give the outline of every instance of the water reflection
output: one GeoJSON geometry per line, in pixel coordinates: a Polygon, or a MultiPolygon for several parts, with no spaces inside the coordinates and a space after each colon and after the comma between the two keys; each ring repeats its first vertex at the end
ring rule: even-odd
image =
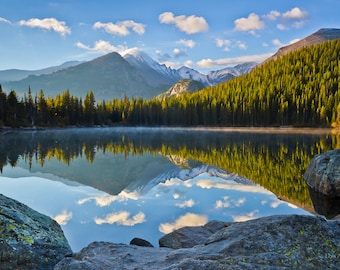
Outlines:
{"type": "Polygon", "coordinates": [[[11,132],[0,134],[0,167],[3,173],[0,177],[0,189],[3,194],[23,202],[35,209],[56,219],[62,226],[74,250],[78,250],[92,241],[101,240],[127,243],[134,237],[145,238],[157,246],[157,241],[163,234],[185,225],[201,225],[211,220],[241,221],[262,216],[283,213],[307,213],[294,205],[313,211],[308,189],[302,177],[303,173],[314,155],[337,147],[339,139],[336,135],[326,134],[292,134],[244,132],[190,131],[183,129],[104,128],[11,132]],[[255,184],[243,177],[253,180],[255,184]]]}
{"type": "MultiPolygon", "coordinates": [[[[274,194],[263,188],[233,174],[222,174],[221,170],[204,166],[189,171],[179,171],[176,177],[159,181],[163,177],[157,177],[151,181],[153,185],[145,189],[133,190],[124,189],[118,195],[111,195],[88,186],[78,185],[71,186],[64,182],[48,180],[43,175],[37,176],[13,178],[9,177],[0,177],[1,192],[10,197],[17,199],[35,209],[54,218],[61,224],[73,250],[76,251],[93,241],[109,241],[121,243],[128,243],[133,237],[140,237],[146,239],[156,246],[161,236],[183,226],[193,226],[204,225],[210,220],[242,221],[278,213],[287,214],[308,214],[303,210],[286,202],[279,200],[274,194]],[[185,180],[181,179],[186,174],[185,180]]],[[[14,173],[17,168],[5,168],[8,174],[14,173]]]]}

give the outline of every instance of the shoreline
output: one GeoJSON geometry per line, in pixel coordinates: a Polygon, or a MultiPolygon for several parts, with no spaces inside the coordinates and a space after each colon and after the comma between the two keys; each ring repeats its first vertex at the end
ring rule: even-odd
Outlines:
{"type": "Polygon", "coordinates": [[[12,131],[35,131],[58,130],[64,130],[77,129],[81,130],[88,129],[106,129],[127,130],[132,129],[136,130],[163,131],[178,131],[219,132],[224,132],[228,133],[235,132],[241,133],[280,134],[330,134],[340,134],[340,129],[328,127],[293,127],[289,126],[279,127],[252,127],[254,126],[246,127],[217,127],[195,126],[190,127],[180,126],[126,126],[122,125],[120,126],[78,126],[56,127],[18,127],[20,128],[4,127],[5,126],[0,127],[0,134],[5,134],[12,131]]]}

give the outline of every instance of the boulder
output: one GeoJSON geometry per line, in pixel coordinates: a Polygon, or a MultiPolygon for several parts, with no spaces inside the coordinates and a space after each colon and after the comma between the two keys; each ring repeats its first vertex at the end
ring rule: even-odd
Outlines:
{"type": "MultiPolygon", "coordinates": [[[[95,242],[70,257],[65,258],[55,266],[55,270],[86,269],[208,269],[333,269],[340,269],[340,220],[329,221],[321,217],[299,215],[266,217],[239,223],[234,223],[229,226],[224,226],[206,238],[203,243],[187,248],[172,249],[168,248],[154,248],[104,242],[95,242]]],[[[201,237],[202,227],[197,227],[197,238],[201,237]]],[[[190,235],[194,235],[194,228],[190,228],[190,235]]]]}
{"type": "Polygon", "coordinates": [[[147,247],[153,247],[153,246],[149,241],[139,238],[134,238],[130,241],[130,245],[142,246],[147,247]]]}
{"type": "Polygon", "coordinates": [[[211,221],[205,225],[197,227],[197,226],[188,227],[184,227],[174,231],[164,236],[159,239],[159,247],[166,247],[174,249],[184,248],[188,248],[193,247],[197,245],[202,244],[206,241],[207,238],[217,231],[231,224],[226,222],[216,221],[211,221]]]}
{"type": "Polygon", "coordinates": [[[53,269],[56,263],[60,261],[64,256],[72,251],[59,225],[52,219],[35,211],[21,203],[15,200],[6,197],[0,194],[0,269],[53,269]]]}
{"type": "Polygon", "coordinates": [[[304,174],[304,178],[308,186],[315,191],[329,197],[340,197],[340,149],[336,149],[315,156],[311,161],[305,173],[304,174]]]}

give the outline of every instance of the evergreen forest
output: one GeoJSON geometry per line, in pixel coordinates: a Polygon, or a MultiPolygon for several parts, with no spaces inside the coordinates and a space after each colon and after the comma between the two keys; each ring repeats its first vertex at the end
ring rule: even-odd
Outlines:
{"type": "Polygon", "coordinates": [[[217,86],[208,87],[202,90],[189,94],[183,94],[177,97],[145,99],[141,98],[130,98],[96,101],[92,90],[83,89],[88,93],[84,98],[73,96],[68,89],[53,97],[46,97],[42,88],[34,95],[29,87],[23,97],[19,97],[14,89],[7,93],[0,88],[0,126],[17,127],[55,127],[78,126],[110,125],[185,126],[254,126],[265,127],[269,126],[322,127],[338,126],[340,122],[340,102],[339,84],[340,62],[340,40],[332,40],[313,46],[309,46],[274,60],[268,61],[258,66],[249,73],[230,80],[217,86]]]}

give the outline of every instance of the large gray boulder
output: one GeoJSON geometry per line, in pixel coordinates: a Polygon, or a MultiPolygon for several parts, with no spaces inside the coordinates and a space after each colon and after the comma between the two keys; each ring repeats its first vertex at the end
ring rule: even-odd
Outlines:
{"type": "Polygon", "coordinates": [[[174,249],[185,248],[190,248],[200,244],[203,244],[209,236],[210,236],[214,233],[232,224],[232,223],[228,222],[216,221],[212,221],[203,226],[189,226],[178,229],[170,233],[165,235],[159,239],[159,247],[166,247],[174,249]]]}
{"type": "Polygon", "coordinates": [[[60,261],[66,254],[72,253],[71,249],[59,225],[52,219],[35,211],[21,203],[15,200],[6,197],[0,194],[0,269],[53,269],[56,263],[60,261]]]}
{"type": "MultiPolygon", "coordinates": [[[[290,216],[272,216],[244,222],[234,223],[229,226],[224,226],[198,244],[190,248],[180,248],[176,249],[164,248],[141,247],[132,245],[118,244],[103,242],[95,242],[73,255],[64,259],[56,265],[55,270],[94,269],[218,269],[340,269],[340,221],[328,221],[322,217],[294,215],[290,216]]],[[[202,231],[200,226],[196,228],[198,234],[202,231]]],[[[192,227],[189,234],[193,233],[192,227]]]]}
{"type": "Polygon", "coordinates": [[[315,156],[311,161],[304,175],[307,184],[311,189],[328,197],[340,197],[340,149],[336,149],[315,156]]]}

